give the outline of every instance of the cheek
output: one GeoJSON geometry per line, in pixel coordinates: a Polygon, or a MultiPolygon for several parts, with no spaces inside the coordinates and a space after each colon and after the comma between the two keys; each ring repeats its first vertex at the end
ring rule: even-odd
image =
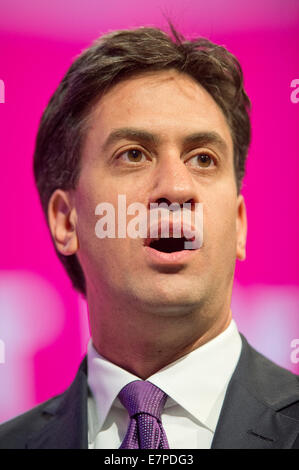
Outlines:
{"type": "Polygon", "coordinates": [[[114,187],[107,178],[97,176],[99,172],[94,171],[94,172],[91,176],[85,175],[81,180],[76,191],[75,200],[75,204],[78,216],[79,225],[88,227],[92,226],[94,232],[94,227],[99,217],[96,213],[96,209],[99,204],[107,203],[111,205],[115,208],[117,208],[117,188],[114,187]]]}
{"type": "Polygon", "coordinates": [[[79,242],[79,249],[80,253],[79,256],[92,256],[97,251],[99,242],[102,241],[97,238],[96,233],[96,222],[102,217],[96,214],[96,208],[100,202],[112,202],[107,200],[107,198],[103,199],[101,192],[95,183],[89,185],[85,184],[77,188],[75,206],[76,207],[77,219],[76,229],[79,242]]]}
{"type": "Polygon", "coordinates": [[[224,255],[234,253],[236,244],[236,205],[234,201],[224,196],[221,200],[217,200],[213,204],[207,205],[206,209],[204,212],[204,239],[207,245],[212,251],[217,250],[218,254],[222,252],[224,255]]]}
{"type": "MultiPolygon", "coordinates": [[[[83,257],[87,260],[97,260],[104,263],[108,262],[113,263],[114,257],[119,257],[129,251],[127,240],[122,238],[117,238],[118,230],[118,192],[112,185],[96,188],[94,183],[91,188],[82,187],[78,190],[76,203],[77,217],[77,233],[79,241],[79,256],[83,257]],[[100,237],[105,234],[105,238],[100,237]]],[[[121,207],[126,214],[126,209],[121,207]]]]}

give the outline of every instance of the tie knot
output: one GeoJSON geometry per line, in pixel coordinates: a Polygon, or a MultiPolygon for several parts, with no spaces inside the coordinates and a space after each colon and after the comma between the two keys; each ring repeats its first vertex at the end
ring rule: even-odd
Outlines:
{"type": "Polygon", "coordinates": [[[167,395],[159,388],[149,382],[139,380],[130,383],[121,390],[118,396],[121,402],[128,411],[131,418],[137,414],[144,413],[150,414],[160,421],[161,413],[167,399],[167,395]]]}

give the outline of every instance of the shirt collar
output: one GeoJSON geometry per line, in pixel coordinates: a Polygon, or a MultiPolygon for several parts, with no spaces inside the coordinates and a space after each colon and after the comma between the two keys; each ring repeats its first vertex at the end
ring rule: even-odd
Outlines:
{"type": "MultiPolygon", "coordinates": [[[[162,389],[168,396],[165,408],[178,404],[203,425],[214,431],[216,426],[227,385],[235,369],[240,355],[242,342],[235,321],[231,320],[229,326],[218,336],[152,375],[147,380],[162,389]]],[[[97,433],[101,429],[113,403],[117,406],[122,406],[117,397],[121,389],[130,382],[141,379],[133,374],[110,362],[98,353],[90,340],[88,346],[87,354],[88,362],[88,384],[95,401],[97,417],[96,421],[93,420],[93,432],[97,433]]]]}

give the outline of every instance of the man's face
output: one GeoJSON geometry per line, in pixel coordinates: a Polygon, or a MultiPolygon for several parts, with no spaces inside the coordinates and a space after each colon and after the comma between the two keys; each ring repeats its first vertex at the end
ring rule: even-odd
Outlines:
{"type": "Polygon", "coordinates": [[[161,72],[153,72],[131,78],[116,85],[102,97],[91,113],[90,122],[82,152],[81,171],[77,187],[72,196],[78,247],[77,254],[86,278],[88,296],[115,301],[148,311],[167,315],[198,308],[202,305],[219,305],[230,298],[236,257],[243,259],[246,233],[245,207],[242,196],[237,197],[233,163],[233,145],[230,130],[222,111],[207,92],[187,75],[170,70],[161,72]],[[171,258],[162,260],[145,246],[145,240],[140,238],[98,238],[94,230],[99,217],[94,214],[98,203],[108,202],[118,209],[118,195],[126,195],[127,206],[137,202],[143,204],[148,211],[152,202],[183,203],[190,202],[203,204],[203,243],[200,249],[190,251],[176,261],[171,258]],[[112,132],[125,128],[153,135],[154,140],[139,136],[119,136],[107,145],[107,140],[112,132]],[[187,137],[194,134],[199,134],[195,140],[187,137]]]}

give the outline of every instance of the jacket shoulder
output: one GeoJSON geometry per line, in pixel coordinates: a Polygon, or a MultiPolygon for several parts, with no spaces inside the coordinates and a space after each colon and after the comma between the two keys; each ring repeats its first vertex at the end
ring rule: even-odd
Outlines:
{"type": "Polygon", "coordinates": [[[20,415],[5,422],[0,425],[0,449],[21,449],[26,448],[26,443],[30,435],[37,432],[40,432],[44,425],[51,419],[52,415],[47,410],[58,403],[64,395],[65,392],[49,399],[20,415]]]}
{"type": "Polygon", "coordinates": [[[85,356],[73,381],[67,389],[63,392],[38,405],[30,410],[0,425],[0,449],[18,449],[33,448],[37,449],[68,448],[87,448],[87,429],[86,425],[87,419],[87,361],[85,356]]]}
{"type": "Polygon", "coordinates": [[[241,336],[243,344],[243,353],[240,359],[240,366],[236,371],[236,379],[240,382],[258,398],[266,402],[268,406],[277,411],[285,409],[292,405],[294,411],[297,419],[299,418],[299,376],[284,368],[278,365],[259,352],[249,344],[242,334],[241,336]]]}

